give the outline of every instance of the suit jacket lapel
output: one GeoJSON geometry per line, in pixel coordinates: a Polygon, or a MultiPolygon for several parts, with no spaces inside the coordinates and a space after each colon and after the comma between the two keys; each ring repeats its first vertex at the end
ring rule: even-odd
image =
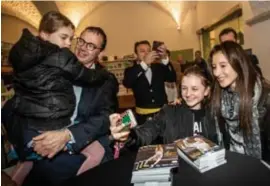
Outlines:
{"type": "MultiPolygon", "coordinates": [[[[97,87],[82,87],[82,91],[78,107],[77,117],[75,119],[77,120],[77,118],[80,120],[85,119],[83,120],[87,120],[87,118],[89,115],[91,111],[91,106],[92,108],[95,101],[94,99],[95,99],[98,89],[97,87]]],[[[100,69],[104,68],[101,64],[97,63],[96,64],[96,69],[100,69]]]]}

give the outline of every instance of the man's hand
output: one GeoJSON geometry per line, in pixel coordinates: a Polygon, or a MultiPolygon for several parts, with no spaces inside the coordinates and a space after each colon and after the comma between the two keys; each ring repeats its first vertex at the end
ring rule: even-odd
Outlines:
{"type": "Polygon", "coordinates": [[[51,131],[45,132],[38,136],[33,138],[34,146],[34,151],[35,151],[42,156],[45,157],[51,158],[55,156],[59,151],[64,150],[64,148],[66,144],[70,139],[70,135],[68,129],[64,129],[66,130],[56,131],[51,131]]]}
{"type": "Polygon", "coordinates": [[[148,66],[152,65],[150,64],[156,61],[156,60],[160,58],[159,54],[155,51],[153,51],[149,52],[144,58],[143,60],[148,66]]]}
{"type": "Polygon", "coordinates": [[[126,141],[128,138],[130,131],[121,131],[123,130],[125,126],[120,124],[119,126],[119,120],[120,122],[121,118],[120,114],[114,113],[116,114],[112,114],[109,116],[110,120],[110,126],[111,136],[112,136],[114,140],[121,141],[126,141]]]}

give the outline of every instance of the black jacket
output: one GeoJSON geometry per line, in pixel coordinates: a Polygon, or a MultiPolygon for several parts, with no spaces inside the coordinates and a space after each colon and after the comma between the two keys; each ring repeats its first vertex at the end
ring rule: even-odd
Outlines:
{"type": "Polygon", "coordinates": [[[251,61],[255,69],[259,74],[262,78],[263,76],[261,69],[259,65],[259,61],[256,55],[250,54],[252,55],[249,55],[251,61]]]}
{"type": "MultiPolygon", "coordinates": [[[[264,81],[262,88],[262,94],[259,101],[258,106],[259,117],[260,133],[262,149],[262,159],[270,163],[270,85],[265,82],[264,81]]],[[[219,121],[220,130],[222,134],[225,148],[229,150],[230,144],[230,136],[226,130],[225,127],[224,122],[221,117],[219,121]]]]}
{"type": "MultiPolygon", "coordinates": [[[[79,123],[73,125],[68,128],[71,132],[73,136],[76,143],[72,144],[72,147],[75,152],[79,152],[85,147],[89,144],[98,139],[108,152],[109,145],[108,136],[110,123],[109,119],[109,115],[116,112],[118,108],[118,102],[117,95],[119,88],[117,79],[113,76],[107,80],[100,86],[86,87],[82,89],[80,100],[77,111],[77,116],[75,120],[79,123]]],[[[96,64],[96,69],[101,69],[102,67],[98,64],[96,64]]]]}
{"type": "MultiPolygon", "coordinates": [[[[194,118],[192,112],[186,105],[182,104],[183,105],[169,106],[165,105],[158,115],[151,120],[148,121],[144,124],[132,130],[130,136],[128,140],[127,146],[134,146],[132,145],[139,146],[150,145],[158,137],[162,137],[164,144],[171,143],[178,139],[187,137],[193,135],[193,128],[194,118]]],[[[217,135],[216,131],[215,122],[213,118],[207,110],[202,120],[202,124],[205,128],[205,131],[203,131],[203,135],[207,138],[217,143],[217,135]]]]}
{"type": "Polygon", "coordinates": [[[270,163],[270,84],[264,83],[263,86],[262,94],[258,105],[259,117],[259,121],[261,133],[262,152],[262,159],[263,159],[269,163],[270,163]]]}
{"type": "Polygon", "coordinates": [[[152,81],[150,85],[145,75],[145,71],[140,64],[135,64],[134,66],[130,67],[125,70],[124,75],[123,85],[128,88],[131,88],[133,91],[137,107],[148,108],[159,108],[163,106],[163,105],[167,103],[167,96],[165,91],[164,82],[176,82],[176,74],[171,64],[166,65],[155,63],[151,64],[152,76],[152,81]]]}
{"type": "Polygon", "coordinates": [[[10,52],[9,59],[14,70],[14,83],[15,95],[12,99],[13,103],[13,108],[16,113],[21,116],[25,116],[29,119],[28,121],[29,127],[39,130],[53,130],[62,128],[70,124],[70,118],[73,113],[75,106],[75,98],[72,85],[74,83],[79,83],[87,85],[101,84],[109,76],[107,72],[87,69],[81,64],[70,50],[66,48],[61,49],[57,46],[48,42],[42,40],[38,37],[33,36],[27,29],[24,29],[21,37],[17,43],[13,47],[10,52]]]}

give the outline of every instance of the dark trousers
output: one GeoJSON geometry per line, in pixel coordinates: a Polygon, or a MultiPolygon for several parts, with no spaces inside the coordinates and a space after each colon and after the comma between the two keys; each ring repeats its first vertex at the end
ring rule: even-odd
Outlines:
{"type": "Polygon", "coordinates": [[[77,172],[84,161],[85,160],[85,156],[81,154],[79,154],[71,155],[66,152],[59,152],[55,157],[51,159],[46,158],[34,162],[34,165],[30,173],[25,180],[23,186],[35,186],[39,185],[40,186],[54,186],[59,185],[66,180],[72,177],[76,176],[77,172]]]}
{"type": "Polygon", "coordinates": [[[113,143],[110,142],[112,141],[110,141],[108,136],[106,135],[107,136],[103,136],[98,139],[99,142],[103,147],[105,151],[104,157],[103,158],[101,162],[101,164],[114,159],[113,152],[113,143]]]}
{"type": "MultiPolygon", "coordinates": [[[[85,160],[86,159],[84,155],[80,154],[75,154],[71,155],[66,152],[59,152],[55,157],[50,160],[50,159],[45,158],[41,160],[35,161],[34,166],[32,170],[27,178],[24,183],[24,186],[33,185],[37,185],[46,186],[50,185],[55,186],[60,184],[72,177],[76,176],[77,173],[79,169],[85,160]]],[[[105,154],[101,162],[102,163],[104,163],[113,159],[113,153],[109,143],[108,138],[107,136],[103,136],[98,140],[103,146],[105,150],[105,154]]]]}
{"type": "MultiPolygon", "coordinates": [[[[37,154],[33,149],[33,148],[34,147],[29,145],[33,142],[32,139],[37,136],[41,134],[37,131],[33,129],[26,129],[24,130],[23,139],[23,151],[19,151],[16,147],[15,149],[17,152],[21,152],[17,155],[19,155],[19,159],[23,161],[26,160],[35,160],[43,158],[37,154]]],[[[21,144],[16,144],[19,145],[21,144]]]]}
{"type": "Polygon", "coordinates": [[[34,129],[29,129],[23,128],[23,136],[18,138],[13,138],[13,142],[15,149],[19,156],[19,160],[24,161],[33,161],[34,165],[31,171],[25,180],[23,185],[28,186],[35,185],[46,186],[50,185],[53,186],[58,185],[69,178],[76,176],[77,172],[84,161],[86,159],[84,155],[81,154],[71,155],[67,152],[62,152],[64,151],[59,152],[56,156],[51,159],[43,158],[33,151],[32,147],[28,146],[31,141],[33,137],[40,135],[40,132],[34,129]],[[22,139],[22,141],[19,140],[22,139]]]}

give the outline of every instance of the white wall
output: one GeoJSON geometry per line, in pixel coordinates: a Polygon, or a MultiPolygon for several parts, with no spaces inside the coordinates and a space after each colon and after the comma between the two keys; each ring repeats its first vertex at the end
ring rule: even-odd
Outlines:
{"type": "MultiPolygon", "coordinates": [[[[221,2],[206,2],[198,1],[195,9],[189,10],[179,32],[176,28],[176,24],[171,16],[148,2],[107,2],[85,18],[78,27],[77,34],[87,26],[91,25],[103,27],[108,36],[108,46],[106,51],[106,55],[112,56],[116,55],[121,56],[127,54],[133,53],[133,46],[135,41],[147,39],[151,42],[157,40],[165,41],[170,50],[175,50],[192,48],[196,51],[199,47],[199,40],[196,32],[198,29],[211,24],[218,20],[232,8],[238,4],[242,5],[243,11],[243,18],[244,22],[260,12],[250,6],[250,2],[237,1],[221,2]]],[[[269,20],[264,22],[256,24],[252,26],[244,25],[243,29],[245,37],[245,41],[244,48],[252,48],[254,52],[260,60],[260,65],[266,78],[270,80],[270,74],[266,71],[270,69],[270,44],[269,40],[270,26],[269,20]]],[[[14,43],[19,39],[23,28],[27,28],[36,35],[38,31],[29,24],[14,17],[1,14],[2,19],[1,26],[1,35],[2,41],[14,43]]]]}
{"type": "Polygon", "coordinates": [[[255,25],[250,28],[254,34],[254,36],[252,39],[252,47],[253,51],[257,56],[260,62],[260,66],[264,75],[266,78],[266,79],[270,80],[270,72],[269,74],[270,66],[270,41],[269,37],[270,29],[270,20],[267,20],[267,21],[259,23],[255,25]]]}
{"type": "Polygon", "coordinates": [[[268,71],[270,70],[270,44],[269,40],[270,26],[270,20],[265,21],[251,26],[245,25],[245,21],[253,17],[259,12],[250,6],[250,2],[198,2],[197,7],[198,26],[197,27],[198,29],[204,27],[202,26],[210,25],[221,18],[227,12],[236,5],[240,3],[242,7],[243,11],[243,17],[244,25],[243,29],[245,42],[243,47],[246,49],[248,48],[252,48],[254,54],[256,54],[260,62],[260,66],[265,77],[270,81],[270,75],[268,71]]]}
{"type": "Polygon", "coordinates": [[[197,18],[198,20],[197,25],[197,29],[199,29],[205,26],[210,25],[217,21],[232,8],[238,4],[240,3],[237,1],[200,1],[198,2],[197,3],[196,9],[197,11],[197,18]]]}
{"type": "Polygon", "coordinates": [[[28,28],[32,33],[36,35],[38,30],[29,24],[17,18],[7,15],[1,14],[1,41],[12,43],[14,44],[20,37],[22,33],[23,28],[28,28]]]}
{"type": "MultiPolygon", "coordinates": [[[[269,40],[270,26],[270,21],[269,19],[266,21],[255,24],[251,26],[245,25],[244,29],[245,39],[245,47],[248,48],[252,48],[254,54],[256,54],[259,60],[262,71],[266,79],[270,80],[270,76],[269,72],[270,68],[270,44],[269,40]]],[[[264,5],[263,9],[258,6],[254,6],[254,3],[261,3],[259,2],[242,2],[244,16],[244,20],[248,20],[261,13],[265,10],[269,10],[270,9],[269,2],[261,2],[263,6],[264,5]]]]}
{"type": "Polygon", "coordinates": [[[108,2],[96,10],[84,19],[78,27],[76,33],[80,33],[85,27],[90,25],[99,26],[103,28],[107,34],[108,38],[108,45],[105,54],[111,56],[116,55],[120,56],[133,53],[133,46],[136,41],[143,40],[148,40],[151,42],[154,40],[164,41],[170,50],[175,50],[191,48],[199,49],[199,43],[195,33],[196,31],[196,27],[193,20],[195,20],[194,12],[190,12],[182,26],[182,30],[178,31],[176,28],[176,24],[171,16],[162,11],[148,2],[108,2]]]}

